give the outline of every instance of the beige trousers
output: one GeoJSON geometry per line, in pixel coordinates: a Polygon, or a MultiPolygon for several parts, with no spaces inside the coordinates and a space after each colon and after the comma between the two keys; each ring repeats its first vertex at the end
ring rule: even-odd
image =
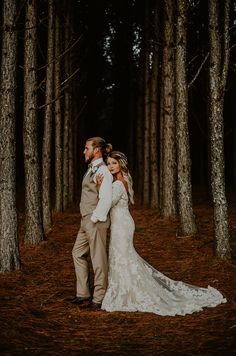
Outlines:
{"type": "Polygon", "coordinates": [[[94,284],[93,303],[101,303],[105,294],[107,286],[107,278],[108,268],[106,244],[107,240],[107,230],[110,223],[109,219],[105,222],[101,222],[93,223],[90,219],[92,215],[87,215],[81,219],[81,224],[72,252],[76,276],[76,295],[79,297],[90,297],[89,280],[89,269],[88,256],[90,252],[90,255],[94,273],[94,284]]]}

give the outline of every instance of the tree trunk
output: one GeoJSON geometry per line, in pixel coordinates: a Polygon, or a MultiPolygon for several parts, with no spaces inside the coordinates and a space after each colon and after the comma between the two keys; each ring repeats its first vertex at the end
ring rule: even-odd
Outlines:
{"type": "Polygon", "coordinates": [[[225,5],[224,52],[222,57],[221,48],[219,26],[219,1],[209,1],[209,27],[210,49],[209,83],[210,87],[209,97],[210,111],[209,109],[210,132],[210,146],[211,168],[211,182],[214,212],[214,231],[216,242],[216,251],[217,255],[228,260],[231,257],[229,241],[230,235],[229,227],[228,208],[225,190],[224,161],[224,138],[223,115],[224,94],[228,69],[229,47],[228,38],[229,14],[230,0],[225,0],[225,5]]]}
{"type": "Polygon", "coordinates": [[[70,112],[69,131],[69,141],[68,148],[69,168],[69,183],[68,198],[68,202],[70,205],[74,202],[75,196],[75,185],[74,178],[75,174],[74,167],[74,127],[72,121],[72,101],[70,96],[70,112]]]}
{"type": "Polygon", "coordinates": [[[46,85],[46,89],[45,102],[46,106],[45,110],[44,129],[43,143],[42,162],[42,191],[43,213],[43,226],[45,230],[50,227],[52,223],[51,206],[51,190],[50,192],[51,184],[51,156],[52,146],[51,148],[52,140],[52,128],[53,88],[53,70],[54,48],[54,26],[53,22],[54,8],[54,0],[48,0],[48,33],[47,56],[46,85]]]}
{"type": "MultiPolygon", "coordinates": [[[[67,83],[64,93],[64,116],[63,139],[63,211],[67,208],[69,204],[69,137],[70,115],[70,92],[69,83],[67,83]]],[[[70,17],[69,4],[65,2],[66,15],[65,24],[65,50],[69,49],[70,27],[70,17]]],[[[68,78],[70,75],[70,68],[69,64],[70,52],[67,52],[65,56],[64,69],[65,67],[65,78],[68,78]]]]}
{"type": "MultiPolygon", "coordinates": [[[[138,65],[136,70],[137,84],[137,94],[135,110],[135,116],[134,120],[136,129],[135,130],[135,158],[134,188],[136,194],[139,198],[141,203],[143,203],[143,195],[144,175],[144,171],[143,167],[144,163],[144,127],[145,99],[144,101],[145,89],[145,55],[146,45],[145,41],[145,37],[143,34],[142,39],[140,46],[140,53],[138,65]]],[[[144,5],[142,4],[142,10],[144,5]]]]}
{"type": "MultiPolygon", "coordinates": [[[[233,152],[232,153],[232,162],[233,166],[232,171],[232,188],[235,189],[236,189],[236,120],[234,120],[233,125],[233,135],[232,141],[233,139],[232,148],[233,152]]],[[[236,116],[236,109],[233,115],[235,118],[236,116]]]]}
{"type": "Polygon", "coordinates": [[[38,244],[43,238],[42,214],[41,189],[38,147],[37,138],[37,87],[36,64],[37,60],[36,41],[36,2],[34,1],[27,1],[25,21],[25,37],[24,60],[24,114],[23,133],[24,155],[25,183],[25,242],[29,244],[38,244]]]}
{"type": "Polygon", "coordinates": [[[143,197],[142,201],[145,206],[149,206],[150,202],[150,146],[149,142],[150,134],[150,102],[149,69],[149,14],[149,0],[145,4],[145,14],[146,12],[145,21],[145,41],[144,46],[145,50],[144,57],[145,55],[144,66],[144,141],[143,146],[144,144],[143,155],[143,197]]]}
{"type": "Polygon", "coordinates": [[[61,67],[60,56],[61,52],[61,48],[60,43],[61,43],[59,18],[58,14],[56,14],[55,19],[55,64],[54,68],[55,74],[54,80],[55,86],[55,99],[56,97],[55,104],[55,211],[63,211],[63,198],[62,191],[63,193],[62,168],[62,125],[61,102],[60,96],[61,92],[60,89],[61,67]]]}
{"type": "Polygon", "coordinates": [[[177,29],[176,60],[176,111],[177,119],[176,117],[177,161],[178,183],[178,194],[181,235],[191,235],[196,233],[197,227],[196,229],[195,219],[193,211],[192,200],[190,156],[189,147],[188,116],[188,99],[186,75],[186,43],[187,11],[187,5],[186,0],[180,0],[177,2],[178,6],[177,29]]]}
{"type": "Polygon", "coordinates": [[[161,143],[162,147],[161,151],[162,155],[161,176],[162,174],[162,187],[161,194],[162,192],[161,207],[161,214],[163,218],[171,218],[175,217],[177,212],[176,201],[176,155],[175,132],[175,94],[174,96],[175,88],[174,55],[174,7],[173,0],[166,0],[164,8],[164,42],[162,71],[162,106],[161,119],[162,123],[161,127],[162,131],[161,137],[162,139],[161,143]]]}
{"type": "Polygon", "coordinates": [[[144,175],[143,168],[143,148],[144,150],[143,143],[144,138],[143,131],[143,126],[144,108],[143,91],[144,87],[143,80],[143,56],[141,56],[141,60],[140,61],[141,63],[139,73],[140,73],[139,77],[140,77],[138,84],[137,104],[136,109],[136,119],[135,117],[136,125],[136,133],[135,131],[136,137],[136,159],[134,183],[135,185],[134,187],[136,192],[138,192],[141,197],[143,190],[144,175]]]}
{"type": "Polygon", "coordinates": [[[154,6],[152,19],[153,27],[153,31],[152,35],[153,39],[152,54],[152,61],[150,73],[150,208],[159,208],[159,185],[158,162],[158,157],[157,150],[158,152],[157,136],[157,132],[158,96],[158,66],[159,62],[158,57],[158,29],[159,23],[158,18],[157,3],[155,3],[154,6]]]}
{"type": "Polygon", "coordinates": [[[15,136],[16,114],[15,99],[16,101],[16,77],[17,55],[17,35],[15,21],[17,12],[15,0],[4,0],[2,6],[3,13],[2,36],[2,53],[1,64],[0,87],[0,177],[0,271],[5,272],[20,268],[19,252],[17,230],[18,226],[16,204],[16,157],[15,136]]]}

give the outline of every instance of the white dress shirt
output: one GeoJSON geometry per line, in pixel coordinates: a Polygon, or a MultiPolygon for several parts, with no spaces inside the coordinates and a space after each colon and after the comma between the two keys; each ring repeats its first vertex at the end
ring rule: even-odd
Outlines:
{"type": "Polygon", "coordinates": [[[90,173],[92,171],[94,174],[94,181],[96,184],[96,175],[98,174],[102,174],[103,176],[103,180],[99,190],[99,198],[98,203],[95,209],[92,214],[91,219],[94,223],[95,223],[99,221],[106,221],[112,202],[112,185],[113,177],[111,173],[109,171],[106,165],[102,165],[98,167],[97,167],[103,160],[104,159],[100,158],[93,161],[92,165],[86,173],[86,175],[90,173]]]}

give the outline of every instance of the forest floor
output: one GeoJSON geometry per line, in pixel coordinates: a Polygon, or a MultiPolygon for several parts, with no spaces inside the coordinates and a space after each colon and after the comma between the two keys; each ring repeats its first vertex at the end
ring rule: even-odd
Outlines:
{"type": "MultiPolygon", "coordinates": [[[[78,208],[68,209],[65,213],[54,214],[54,224],[47,234],[47,240],[34,247],[20,243],[20,249],[22,266],[20,271],[0,274],[0,355],[146,355],[236,355],[236,200],[230,204],[230,219],[232,231],[231,243],[233,258],[230,262],[221,260],[215,256],[214,249],[212,221],[212,208],[199,198],[194,209],[199,230],[197,235],[184,238],[178,237],[178,221],[167,221],[160,218],[157,211],[136,206],[132,211],[136,226],[134,242],[138,253],[157,269],[171,278],[204,287],[210,285],[220,290],[227,299],[227,303],[195,313],[191,315],[170,317],[159,316],[151,313],[131,312],[113,312],[81,310],[67,300],[75,295],[75,275],[71,252],[80,223],[78,208]]],[[[21,241],[24,230],[22,213],[19,214],[21,241]]]]}

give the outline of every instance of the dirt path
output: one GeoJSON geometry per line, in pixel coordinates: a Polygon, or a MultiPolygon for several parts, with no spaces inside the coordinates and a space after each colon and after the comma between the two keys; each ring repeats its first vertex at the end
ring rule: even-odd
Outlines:
{"type": "MultiPolygon", "coordinates": [[[[54,226],[48,233],[48,240],[35,247],[21,246],[22,266],[21,271],[0,275],[0,355],[7,355],[159,355],[236,355],[236,264],[235,259],[229,263],[220,260],[214,257],[214,247],[212,237],[211,211],[203,206],[196,208],[199,232],[195,237],[181,238],[177,237],[177,222],[167,222],[159,218],[156,211],[135,208],[132,212],[136,223],[135,246],[140,255],[156,268],[171,278],[205,287],[209,284],[218,289],[226,296],[228,302],[212,309],[205,309],[201,312],[186,316],[164,317],[147,313],[110,313],[102,311],[88,311],[82,310],[66,301],[75,293],[75,277],[71,251],[79,225],[79,215],[75,208],[54,216],[54,226]]],[[[233,254],[236,255],[236,207],[231,213],[233,254]]]]}

